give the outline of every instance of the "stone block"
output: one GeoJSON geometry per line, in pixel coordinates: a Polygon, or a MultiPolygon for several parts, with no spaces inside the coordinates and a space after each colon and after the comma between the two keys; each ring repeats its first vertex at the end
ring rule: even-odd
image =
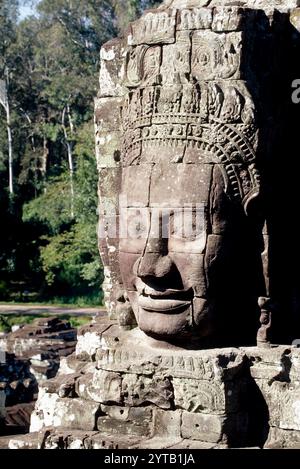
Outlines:
{"type": "Polygon", "coordinates": [[[296,385],[292,383],[288,383],[277,381],[273,382],[270,386],[267,382],[259,381],[258,385],[267,402],[270,418],[270,425],[276,427],[287,430],[296,430],[300,431],[300,384],[296,385]]]}
{"type": "Polygon", "coordinates": [[[75,384],[75,391],[78,397],[82,399],[89,400],[91,399],[89,392],[89,388],[91,384],[93,377],[93,372],[88,372],[90,373],[85,373],[78,377],[75,384]]]}
{"type": "Polygon", "coordinates": [[[192,173],[190,164],[180,163],[172,165],[166,163],[157,165],[153,169],[151,178],[150,197],[150,204],[157,204],[161,207],[171,208],[184,207],[184,204],[207,204],[209,196],[209,192],[212,175],[212,169],[211,165],[194,165],[192,173]],[[190,196],[187,201],[187,194],[190,196]]]}
{"type": "Polygon", "coordinates": [[[161,408],[167,409],[171,409],[174,396],[171,381],[167,378],[162,378],[155,376],[152,379],[142,375],[127,374],[123,377],[122,386],[122,392],[124,399],[124,403],[129,406],[139,406],[151,403],[161,408]]]}
{"type": "Polygon", "coordinates": [[[105,404],[106,403],[113,403],[120,404],[122,401],[122,397],[121,392],[122,384],[121,375],[117,373],[105,371],[106,370],[95,370],[92,380],[89,386],[87,386],[87,392],[90,397],[93,401],[105,404]]]}
{"type": "Polygon", "coordinates": [[[39,434],[37,433],[30,433],[30,434],[11,437],[11,438],[8,443],[8,449],[29,450],[35,449],[39,449],[39,434]]]}
{"type": "Polygon", "coordinates": [[[152,165],[145,165],[141,166],[127,166],[123,168],[122,175],[122,191],[120,203],[120,206],[125,208],[136,207],[148,207],[149,203],[149,192],[152,169],[152,165]],[[141,186],[143,189],[141,192],[141,186]]]}
{"type": "MultiPolygon", "coordinates": [[[[170,449],[185,450],[206,450],[216,448],[216,444],[214,443],[202,442],[194,440],[190,440],[185,439],[180,442],[180,443],[173,445],[175,446],[168,447],[169,451],[170,449]]],[[[188,454],[186,457],[188,461],[188,454]]]]}
{"type": "Polygon", "coordinates": [[[179,437],[152,437],[154,438],[144,439],[137,443],[129,447],[129,449],[150,449],[159,450],[168,449],[175,446],[181,442],[183,440],[179,437]]]}
{"type": "Polygon", "coordinates": [[[44,393],[42,397],[39,398],[35,410],[32,414],[30,432],[40,431],[44,427],[62,427],[71,429],[88,430],[92,431],[95,428],[97,415],[100,410],[100,406],[97,403],[76,398],[66,398],[62,399],[57,395],[44,393]]]}
{"type": "Polygon", "coordinates": [[[38,400],[36,404],[34,412],[32,414],[31,419],[30,432],[36,432],[40,431],[44,427],[49,427],[53,425],[54,415],[55,410],[56,406],[56,403],[59,398],[58,394],[54,393],[47,393],[45,389],[41,388],[39,392],[38,400]]]}
{"type": "Polygon", "coordinates": [[[60,367],[58,373],[64,375],[72,374],[76,372],[79,372],[85,368],[87,364],[86,361],[81,360],[74,352],[73,354],[69,356],[62,359],[60,363],[60,367]]]}
{"type": "Polygon", "coordinates": [[[251,362],[251,369],[250,367],[251,376],[256,380],[267,380],[271,381],[279,378],[283,381],[291,369],[291,360],[290,356],[291,352],[291,348],[282,346],[277,347],[263,348],[253,347],[243,348],[251,362]]]}
{"type": "Polygon", "coordinates": [[[98,404],[80,399],[58,399],[56,402],[53,418],[53,423],[51,424],[55,427],[60,427],[72,429],[86,430],[91,431],[95,429],[96,423],[96,419],[97,415],[100,410],[100,406],[98,404]]]}
{"type": "Polygon", "coordinates": [[[286,430],[274,427],[271,427],[269,433],[268,439],[264,447],[266,449],[300,449],[300,431],[286,430]]]}
{"type": "Polygon", "coordinates": [[[172,382],[174,390],[174,401],[176,408],[180,408],[190,412],[209,414],[211,413],[221,415],[225,413],[231,413],[239,411],[241,409],[242,403],[241,397],[247,388],[247,380],[239,379],[235,381],[226,381],[225,383],[215,380],[208,381],[183,378],[173,378],[172,382]]]}
{"type": "Polygon", "coordinates": [[[78,339],[76,347],[76,356],[84,356],[90,360],[93,360],[96,354],[96,352],[102,345],[102,337],[103,333],[111,327],[111,325],[108,320],[107,323],[101,324],[92,324],[83,327],[79,329],[78,335],[78,339]]]}
{"type": "Polygon", "coordinates": [[[165,44],[171,44],[175,42],[175,35],[176,19],[177,9],[167,9],[163,11],[153,11],[146,13],[143,17],[131,24],[131,32],[128,36],[128,44],[131,45],[150,44],[148,45],[164,43],[165,44]]]}
{"type": "Polygon", "coordinates": [[[164,410],[157,408],[153,408],[153,437],[163,437],[180,438],[181,434],[181,425],[182,411],[180,410],[170,411],[172,410],[164,410]]]}
{"type": "Polygon", "coordinates": [[[58,394],[60,398],[71,397],[76,397],[75,387],[77,379],[80,375],[77,372],[72,374],[64,375],[59,375],[52,379],[45,382],[42,386],[45,391],[50,394],[58,394]]]}
{"type": "Polygon", "coordinates": [[[98,169],[105,168],[113,168],[117,166],[120,160],[121,136],[121,132],[118,130],[114,131],[106,132],[96,132],[96,153],[97,165],[98,169]]]}
{"type": "Polygon", "coordinates": [[[122,40],[113,39],[102,46],[100,53],[101,64],[100,69],[100,97],[116,97],[124,95],[124,89],[122,85],[122,81],[124,70],[126,51],[122,40]]]}
{"type": "Polygon", "coordinates": [[[223,7],[219,6],[214,9],[213,19],[212,26],[212,30],[216,32],[228,32],[240,30],[242,23],[242,19],[243,17],[241,8],[237,6],[228,6],[230,7],[225,6],[223,7]]]}
{"type": "Polygon", "coordinates": [[[192,74],[196,79],[201,80],[232,79],[241,79],[241,73],[242,38],[242,32],[219,33],[210,30],[194,31],[192,42],[192,56],[191,60],[192,74]],[[209,59],[201,61],[199,57],[204,56],[205,53],[209,59]],[[212,51],[218,50],[218,54],[213,56],[212,51]]]}
{"type": "Polygon", "coordinates": [[[226,404],[225,388],[224,383],[216,382],[212,382],[201,380],[197,380],[181,378],[173,378],[174,395],[175,397],[174,401],[176,407],[195,413],[200,412],[207,414],[213,413],[216,414],[222,414],[225,412],[226,404]]]}
{"type": "Polygon", "coordinates": [[[152,409],[147,407],[139,408],[134,408],[111,406],[101,406],[101,410],[106,414],[98,418],[97,425],[98,430],[104,435],[124,435],[145,437],[150,435],[152,416],[152,409]]]}
{"type": "Polygon", "coordinates": [[[123,103],[123,99],[119,97],[111,97],[107,98],[95,98],[95,121],[96,127],[100,134],[104,131],[105,133],[112,131],[120,130],[120,124],[121,126],[120,117],[120,109],[123,103]]]}
{"type": "Polygon", "coordinates": [[[103,167],[99,168],[99,197],[100,195],[99,205],[100,215],[104,215],[107,217],[111,217],[119,215],[119,195],[121,183],[121,177],[122,171],[120,167],[106,167],[104,164],[103,167]]]}
{"type": "Polygon", "coordinates": [[[120,450],[124,449],[126,450],[130,449],[134,447],[134,445],[138,445],[141,440],[141,437],[133,436],[120,435],[110,436],[103,436],[100,432],[85,441],[86,448],[89,449],[105,450],[112,449],[120,450]]]}
{"type": "Polygon", "coordinates": [[[212,24],[213,16],[213,10],[208,8],[198,8],[194,7],[193,9],[183,8],[179,13],[179,19],[177,27],[178,30],[185,30],[210,29],[212,24]]]}
{"type": "Polygon", "coordinates": [[[214,443],[219,443],[222,439],[224,431],[225,417],[217,415],[200,414],[183,411],[182,416],[182,421],[181,432],[182,438],[186,439],[197,440],[205,442],[214,443]]]}

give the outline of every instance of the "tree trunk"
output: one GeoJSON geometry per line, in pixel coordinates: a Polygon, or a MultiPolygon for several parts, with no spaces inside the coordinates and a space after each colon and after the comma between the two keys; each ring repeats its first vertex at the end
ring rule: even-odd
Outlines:
{"type": "Polygon", "coordinates": [[[42,158],[41,171],[44,178],[46,175],[48,158],[49,152],[47,139],[44,135],[43,138],[43,153],[42,158]]]}
{"type": "Polygon", "coordinates": [[[74,218],[74,168],[73,161],[72,144],[69,139],[65,123],[65,115],[67,111],[68,113],[69,121],[70,125],[71,133],[73,132],[72,122],[70,119],[70,113],[69,106],[65,106],[62,115],[62,125],[67,149],[68,159],[69,170],[70,184],[71,206],[70,215],[71,213],[71,218],[74,218]]]}
{"type": "Polygon", "coordinates": [[[12,141],[11,122],[10,113],[10,109],[8,101],[7,103],[7,107],[6,111],[7,117],[7,125],[8,145],[8,156],[9,176],[9,191],[10,195],[14,195],[13,178],[13,160],[12,141]]]}
{"type": "Polygon", "coordinates": [[[13,160],[12,139],[11,124],[10,109],[8,95],[9,73],[8,69],[6,69],[5,74],[5,79],[0,81],[0,103],[3,107],[6,113],[6,122],[8,141],[8,158],[9,180],[9,191],[10,195],[14,195],[13,178],[13,160]]]}

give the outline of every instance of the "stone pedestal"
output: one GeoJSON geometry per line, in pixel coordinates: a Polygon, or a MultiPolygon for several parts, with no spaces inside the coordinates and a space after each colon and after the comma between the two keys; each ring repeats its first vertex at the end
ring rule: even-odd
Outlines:
{"type": "MultiPolygon", "coordinates": [[[[138,329],[128,332],[107,319],[84,328],[80,331],[76,353],[64,359],[57,377],[42,384],[38,400],[31,421],[31,433],[39,448],[105,448],[212,448],[245,447],[283,447],[300,443],[300,438],[297,396],[300,391],[300,384],[296,380],[297,366],[300,361],[300,350],[283,347],[266,349],[250,348],[241,349],[233,348],[196,351],[187,349],[158,347],[138,329]]],[[[11,447],[18,446],[16,440],[12,440],[11,447]]]]}

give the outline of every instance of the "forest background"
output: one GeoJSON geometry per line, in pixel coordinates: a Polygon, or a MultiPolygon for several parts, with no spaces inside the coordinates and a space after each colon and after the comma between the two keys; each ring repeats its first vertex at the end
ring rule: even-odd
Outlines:
{"type": "Polygon", "coordinates": [[[0,302],[23,302],[86,305],[100,305],[102,300],[101,284],[103,279],[102,267],[98,252],[96,231],[97,219],[97,173],[95,157],[93,108],[98,86],[99,65],[99,52],[102,44],[122,31],[126,26],[146,9],[155,5],[155,0],[0,0],[0,302]]]}

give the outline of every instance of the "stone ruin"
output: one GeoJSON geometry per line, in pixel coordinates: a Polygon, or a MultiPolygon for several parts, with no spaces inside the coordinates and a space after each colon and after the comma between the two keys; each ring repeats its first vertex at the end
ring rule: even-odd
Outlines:
{"type": "Polygon", "coordinates": [[[298,244],[293,228],[293,210],[297,192],[297,161],[286,165],[283,159],[292,158],[297,142],[297,107],[292,100],[292,83],[298,76],[300,10],[296,0],[169,0],[131,24],[123,36],[104,45],[101,50],[100,91],[96,100],[95,115],[100,208],[99,247],[105,270],[105,296],[109,316],[81,329],[75,353],[65,359],[57,377],[42,384],[31,423],[31,434],[24,438],[10,440],[10,448],[119,448],[283,448],[300,447],[300,351],[291,343],[299,337],[300,295],[292,269],[300,259],[298,244]]]}
{"type": "Polygon", "coordinates": [[[75,350],[77,335],[76,329],[72,328],[69,322],[56,317],[36,319],[32,324],[22,326],[0,338],[0,419],[2,415],[2,425],[0,422],[0,434],[9,435],[16,433],[23,433],[29,430],[31,415],[33,411],[38,394],[39,386],[47,380],[56,377],[62,358],[72,354],[75,350]]]}

